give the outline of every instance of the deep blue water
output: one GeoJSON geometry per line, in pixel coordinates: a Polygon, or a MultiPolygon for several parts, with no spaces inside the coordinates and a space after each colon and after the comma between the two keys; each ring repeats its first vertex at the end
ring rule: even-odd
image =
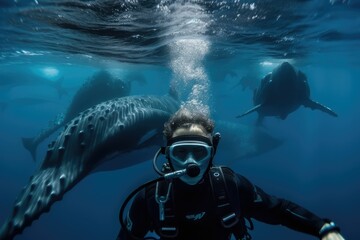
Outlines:
{"type": "MultiPolygon", "coordinates": [[[[16,198],[30,177],[40,166],[49,142],[55,139],[58,134],[54,134],[39,145],[37,161],[33,162],[30,155],[21,145],[21,138],[35,136],[60,114],[65,112],[77,90],[100,69],[106,69],[116,76],[131,81],[131,94],[165,94],[172,82],[178,87],[184,102],[194,100],[217,121],[222,120],[254,126],[256,113],[240,119],[234,117],[252,106],[252,91],[237,85],[241,78],[248,75],[256,82],[283,61],[289,61],[306,74],[310,85],[312,98],[331,107],[339,114],[338,118],[302,107],[285,119],[267,118],[264,123],[265,131],[275,137],[284,139],[284,144],[264,154],[228,163],[232,168],[245,176],[271,194],[289,199],[324,217],[330,218],[340,225],[346,239],[360,239],[360,231],[357,225],[360,208],[360,147],[360,98],[358,92],[360,88],[360,1],[294,1],[117,1],[19,1],[2,0],[0,6],[0,129],[0,225],[10,216],[16,198]],[[68,92],[60,97],[52,82],[62,78],[61,86],[68,92]]],[[[15,239],[115,239],[119,229],[118,214],[122,201],[133,188],[155,176],[150,159],[144,163],[119,170],[90,174],[64,196],[63,200],[54,204],[49,213],[44,214],[15,239]]],[[[254,239],[315,239],[282,227],[255,222],[255,230],[251,232],[254,239]]],[[[225,158],[224,146],[220,144],[217,159],[225,158]]]]}

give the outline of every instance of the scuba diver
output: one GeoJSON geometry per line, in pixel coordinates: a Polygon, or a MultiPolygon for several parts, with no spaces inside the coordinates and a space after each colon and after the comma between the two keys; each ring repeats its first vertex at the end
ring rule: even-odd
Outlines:
{"type": "Polygon", "coordinates": [[[148,234],[153,231],[162,239],[169,239],[196,240],[200,239],[229,240],[232,235],[238,240],[251,240],[249,230],[253,230],[252,218],[269,224],[280,224],[294,230],[312,235],[322,240],[344,240],[337,225],[329,219],[323,219],[300,206],[290,201],[269,195],[257,186],[252,184],[249,180],[227,167],[213,165],[213,160],[220,138],[220,133],[213,134],[214,122],[205,115],[193,112],[183,107],[174,114],[164,126],[164,135],[168,146],[159,149],[154,158],[154,168],[162,176],[145,184],[133,191],[125,201],[120,211],[120,222],[122,226],[117,240],[150,239],[158,239],[148,234]],[[166,159],[160,171],[156,162],[160,154],[164,154],[166,159]],[[134,199],[124,220],[123,216],[127,204],[134,196],[134,199]]]}

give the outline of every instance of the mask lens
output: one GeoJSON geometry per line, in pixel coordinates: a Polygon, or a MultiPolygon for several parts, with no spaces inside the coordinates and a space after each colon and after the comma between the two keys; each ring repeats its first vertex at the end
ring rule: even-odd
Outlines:
{"type": "Polygon", "coordinates": [[[191,157],[196,161],[200,161],[204,159],[209,158],[211,154],[211,149],[212,147],[207,145],[207,144],[200,142],[182,142],[184,143],[178,142],[180,143],[175,143],[169,148],[170,154],[170,158],[174,159],[175,160],[183,162],[187,160],[190,156],[191,157]]]}
{"type": "Polygon", "coordinates": [[[206,158],[209,154],[208,150],[206,149],[208,148],[198,146],[196,147],[194,147],[194,149],[192,151],[193,156],[195,160],[200,160],[206,158]]]}

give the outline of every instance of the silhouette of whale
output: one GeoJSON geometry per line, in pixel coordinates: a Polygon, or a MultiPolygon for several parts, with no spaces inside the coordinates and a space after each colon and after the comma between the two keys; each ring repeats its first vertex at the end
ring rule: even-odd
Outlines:
{"type": "Polygon", "coordinates": [[[310,99],[310,88],[308,84],[306,75],[302,72],[297,70],[288,62],[284,62],[272,71],[272,73],[267,74],[261,81],[259,87],[254,91],[253,98],[254,107],[242,114],[236,117],[239,118],[256,111],[258,112],[257,125],[261,124],[265,116],[276,116],[284,120],[291,113],[298,109],[302,105],[309,108],[320,110],[336,117],[338,116],[332,109],[310,99]]]}
{"type": "Polygon", "coordinates": [[[114,78],[107,70],[101,70],[96,72],[92,77],[88,79],[76,93],[73,98],[66,112],[63,117],[56,120],[52,121],[53,124],[47,128],[41,131],[36,137],[26,138],[22,138],[22,143],[25,148],[29,151],[34,161],[36,161],[36,150],[38,146],[43,140],[47,138],[61,127],[66,123],[75,117],[79,112],[86,110],[86,109],[104,101],[112,99],[129,95],[130,91],[130,82],[129,82],[114,78]]]}
{"type": "Polygon", "coordinates": [[[34,73],[33,69],[29,68],[22,68],[20,72],[19,69],[11,69],[3,71],[0,71],[0,88],[9,89],[21,86],[45,86],[54,89],[57,93],[60,98],[68,93],[63,87],[64,76],[60,76],[56,79],[50,80],[45,77],[38,75],[34,73]]]}

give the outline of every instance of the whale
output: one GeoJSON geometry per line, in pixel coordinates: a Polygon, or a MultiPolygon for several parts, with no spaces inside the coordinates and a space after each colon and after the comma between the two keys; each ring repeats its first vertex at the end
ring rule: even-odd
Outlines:
{"type": "Polygon", "coordinates": [[[299,70],[295,69],[293,65],[288,62],[283,62],[270,73],[265,76],[261,81],[259,86],[254,90],[253,99],[254,107],[240,115],[236,116],[236,118],[240,118],[253,112],[258,112],[257,125],[261,125],[265,116],[273,116],[281,118],[279,119],[285,120],[289,114],[293,112],[302,106],[315,110],[319,110],[337,118],[338,115],[330,108],[320,103],[315,101],[310,98],[310,88],[305,74],[299,70]]]}
{"type": "Polygon", "coordinates": [[[22,67],[22,72],[18,68],[12,69],[7,69],[4,71],[0,71],[0,88],[10,91],[12,89],[18,87],[29,86],[33,87],[34,86],[42,86],[50,88],[55,90],[60,98],[68,94],[67,90],[63,87],[64,77],[60,76],[53,80],[51,80],[43,76],[41,76],[35,73],[36,69],[22,67]]]}
{"type": "MultiPolygon", "coordinates": [[[[67,192],[102,163],[116,158],[114,156],[144,148],[157,143],[154,138],[161,135],[164,123],[179,107],[179,102],[173,93],[161,96],[129,96],[106,101],[92,107],[82,112],[76,117],[67,123],[64,129],[54,141],[50,143],[45,157],[39,169],[33,174],[28,183],[19,195],[14,205],[11,215],[0,229],[0,240],[12,239],[30,225],[44,213],[49,211],[51,206],[57,201],[61,200],[66,192],[67,192]]],[[[123,167],[136,164],[148,159],[144,158],[137,158],[126,164],[119,164],[123,167]]]]}
{"type": "Polygon", "coordinates": [[[73,97],[71,102],[68,107],[65,114],[61,114],[54,120],[51,123],[48,127],[42,130],[34,137],[22,137],[22,143],[25,149],[29,151],[32,157],[33,161],[36,161],[36,152],[38,145],[76,116],[77,114],[98,103],[118,97],[128,96],[130,93],[130,82],[115,78],[107,70],[100,70],[87,80],[77,91],[73,97]]]}

